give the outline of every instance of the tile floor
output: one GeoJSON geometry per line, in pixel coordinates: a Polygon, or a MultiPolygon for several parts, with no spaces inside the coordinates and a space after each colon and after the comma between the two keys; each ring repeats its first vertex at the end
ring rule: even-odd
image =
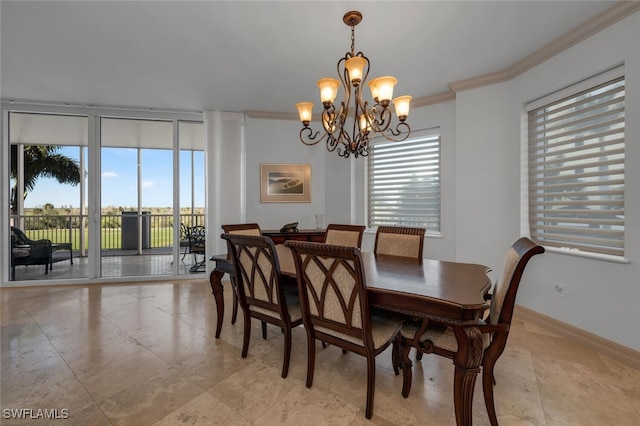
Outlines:
{"type": "MultiPolygon", "coordinates": [[[[269,326],[267,341],[262,339],[256,322],[247,359],[241,359],[242,319],[232,326],[228,308],[220,340],[213,338],[215,327],[215,306],[207,280],[201,278],[173,283],[113,284],[83,286],[11,288],[1,289],[1,366],[0,421],[1,425],[54,424],[93,425],[214,425],[454,425],[452,394],[453,367],[450,360],[428,355],[414,365],[414,383],[408,400],[401,397],[401,376],[393,375],[389,350],[377,358],[374,416],[370,421],[363,416],[366,393],[366,365],[362,357],[330,347],[318,348],[314,387],[306,389],[306,336],[302,328],[295,329],[289,378],[280,378],[283,342],[279,329],[269,326]],[[35,416],[38,409],[59,409],[58,414],[69,413],[66,420],[19,420],[6,418],[10,409],[32,409],[35,416]]],[[[640,372],[533,325],[515,319],[507,348],[496,367],[496,404],[500,425],[640,425],[640,372]]],[[[488,424],[478,379],[474,404],[474,425],[488,424]]]]}

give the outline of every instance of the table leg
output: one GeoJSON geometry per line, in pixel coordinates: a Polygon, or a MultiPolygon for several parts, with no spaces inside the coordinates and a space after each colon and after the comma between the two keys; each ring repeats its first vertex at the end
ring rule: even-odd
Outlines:
{"type": "Polygon", "coordinates": [[[412,381],[412,362],[409,357],[411,347],[405,339],[401,338],[398,343],[399,349],[399,362],[401,367],[403,371],[403,381],[402,394],[404,398],[407,398],[410,392],[412,381]]]}
{"type": "Polygon", "coordinates": [[[214,269],[210,275],[210,283],[212,290],[213,295],[215,299],[217,311],[217,320],[215,338],[219,338],[223,322],[224,310],[224,297],[223,292],[222,277],[224,276],[224,272],[218,271],[214,269]]]}
{"type": "Polygon", "coordinates": [[[454,357],[455,372],[454,377],[454,401],[456,420],[457,425],[462,426],[472,426],[472,410],[474,387],[477,375],[479,372],[483,354],[482,335],[477,327],[474,326],[470,327],[454,327],[454,330],[458,345],[458,350],[454,357]]]}

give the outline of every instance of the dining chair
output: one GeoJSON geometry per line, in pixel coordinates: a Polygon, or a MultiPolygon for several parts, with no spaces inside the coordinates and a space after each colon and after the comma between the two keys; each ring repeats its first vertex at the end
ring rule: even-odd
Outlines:
{"type": "Polygon", "coordinates": [[[267,323],[278,326],[284,334],[284,355],[282,371],[282,377],[287,378],[290,360],[292,335],[292,328],[302,324],[302,315],[299,301],[296,295],[285,294],[283,287],[278,257],[272,240],[268,237],[225,233],[221,237],[227,241],[228,250],[231,254],[235,271],[239,302],[244,318],[244,333],[242,353],[243,359],[247,356],[251,332],[251,318],[255,318],[261,321],[263,339],[267,338],[267,323]]]}
{"type": "MultiPolygon", "coordinates": [[[[239,224],[230,224],[222,225],[222,228],[225,233],[241,235],[249,235],[260,236],[262,235],[260,226],[256,223],[241,223],[239,224]]],[[[235,324],[237,318],[238,306],[237,286],[235,280],[235,276],[231,274],[230,278],[232,285],[232,290],[233,292],[231,324],[235,324]]],[[[230,259],[231,254],[227,253],[228,258],[230,259]]]]}
{"type": "Polygon", "coordinates": [[[324,244],[348,246],[361,248],[363,233],[366,227],[361,225],[330,224],[326,228],[324,244]]]}
{"type": "MultiPolygon", "coordinates": [[[[479,320],[478,328],[483,338],[482,381],[485,404],[490,421],[493,426],[498,424],[495,410],[493,388],[495,382],[494,371],[495,363],[505,349],[513,314],[517,291],[526,266],[532,257],[545,251],[543,247],[538,245],[529,239],[524,237],[519,239],[509,248],[504,257],[502,275],[496,283],[491,296],[491,303],[488,317],[484,320],[479,320]]],[[[407,348],[414,347],[421,353],[431,353],[453,359],[458,349],[456,338],[451,327],[431,320],[425,320],[421,322],[405,322],[400,333],[400,337],[394,346],[393,361],[394,373],[399,374],[399,345],[407,348]]],[[[409,395],[411,379],[409,375],[408,381],[409,389],[403,389],[403,395],[409,395]]],[[[412,370],[408,369],[402,373],[410,375],[412,370]]]]}
{"type": "Polygon", "coordinates": [[[365,357],[367,361],[367,385],[366,418],[371,419],[373,411],[375,380],[375,357],[387,348],[398,335],[402,322],[394,316],[380,315],[373,314],[369,307],[365,276],[359,248],[298,241],[286,241],[285,246],[291,248],[296,268],[299,294],[304,326],[307,333],[308,359],[306,385],[308,389],[312,386],[314,374],[316,340],[329,343],[365,357]]]}
{"type": "Polygon", "coordinates": [[[374,254],[389,255],[422,259],[423,251],[425,228],[418,228],[391,226],[379,226],[377,230],[374,248],[374,254]]]}

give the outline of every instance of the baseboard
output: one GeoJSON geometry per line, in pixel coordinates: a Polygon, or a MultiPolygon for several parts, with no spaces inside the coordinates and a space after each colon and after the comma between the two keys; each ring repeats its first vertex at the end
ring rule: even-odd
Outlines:
{"type": "Polygon", "coordinates": [[[584,346],[591,350],[598,352],[627,365],[640,370],[640,352],[602,337],[563,322],[519,305],[516,305],[514,315],[518,318],[532,323],[542,327],[558,334],[584,346]]]}

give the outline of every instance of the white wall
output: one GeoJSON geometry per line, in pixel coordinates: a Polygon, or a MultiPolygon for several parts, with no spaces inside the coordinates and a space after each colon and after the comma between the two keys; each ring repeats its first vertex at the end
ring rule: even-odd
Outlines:
{"type": "Polygon", "coordinates": [[[246,117],[246,218],[247,222],[254,222],[259,223],[262,229],[278,229],[286,223],[298,222],[301,229],[312,229],[316,227],[315,214],[325,214],[325,172],[326,150],[320,144],[310,147],[301,143],[298,137],[301,126],[298,121],[254,119],[246,117]],[[311,164],[311,203],[260,203],[260,163],[291,164],[311,164]]]}
{"type": "Polygon", "coordinates": [[[626,231],[625,252],[628,263],[619,263],[548,251],[544,255],[535,257],[525,272],[516,303],[634,349],[640,349],[640,269],[640,196],[640,127],[637,119],[640,115],[640,62],[637,42],[640,38],[640,12],[628,18],[508,82],[459,93],[456,100],[456,147],[457,187],[455,216],[457,225],[456,252],[458,260],[476,262],[499,267],[504,249],[520,235],[525,206],[521,205],[521,182],[526,190],[526,181],[520,182],[521,151],[526,148],[526,134],[523,130],[524,106],[527,102],[589,77],[620,63],[625,62],[627,92],[626,103],[625,227],[626,231]],[[555,296],[554,286],[559,282],[565,286],[566,297],[555,296]]]}
{"type": "MultiPolygon", "coordinates": [[[[224,241],[218,237],[222,232],[221,225],[227,223],[239,223],[244,222],[243,210],[244,204],[243,196],[244,178],[243,159],[244,151],[243,128],[243,114],[214,111],[205,111],[203,115],[205,132],[207,182],[206,189],[206,201],[207,209],[206,226],[208,230],[207,237],[207,256],[226,252],[226,246],[224,241]]],[[[207,261],[207,269],[211,268],[211,263],[207,261]]]]}
{"type": "MultiPolygon", "coordinates": [[[[522,117],[525,103],[594,75],[624,61],[626,82],[625,181],[625,256],[629,263],[624,264],[548,252],[535,259],[525,277],[526,283],[519,293],[518,304],[640,351],[640,120],[640,50],[637,45],[640,38],[640,13],[636,13],[628,18],[568,50],[513,80],[510,85],[508,120],[510,124],[509,140],[516,144],[522,136],[517,124],[522,117]],[[556,283],[565,284],[566,298],[555,296],[553,288],[556,283]]],[[[511,157],[509,161],[516,163],[519,159],[511,157]]]]}

